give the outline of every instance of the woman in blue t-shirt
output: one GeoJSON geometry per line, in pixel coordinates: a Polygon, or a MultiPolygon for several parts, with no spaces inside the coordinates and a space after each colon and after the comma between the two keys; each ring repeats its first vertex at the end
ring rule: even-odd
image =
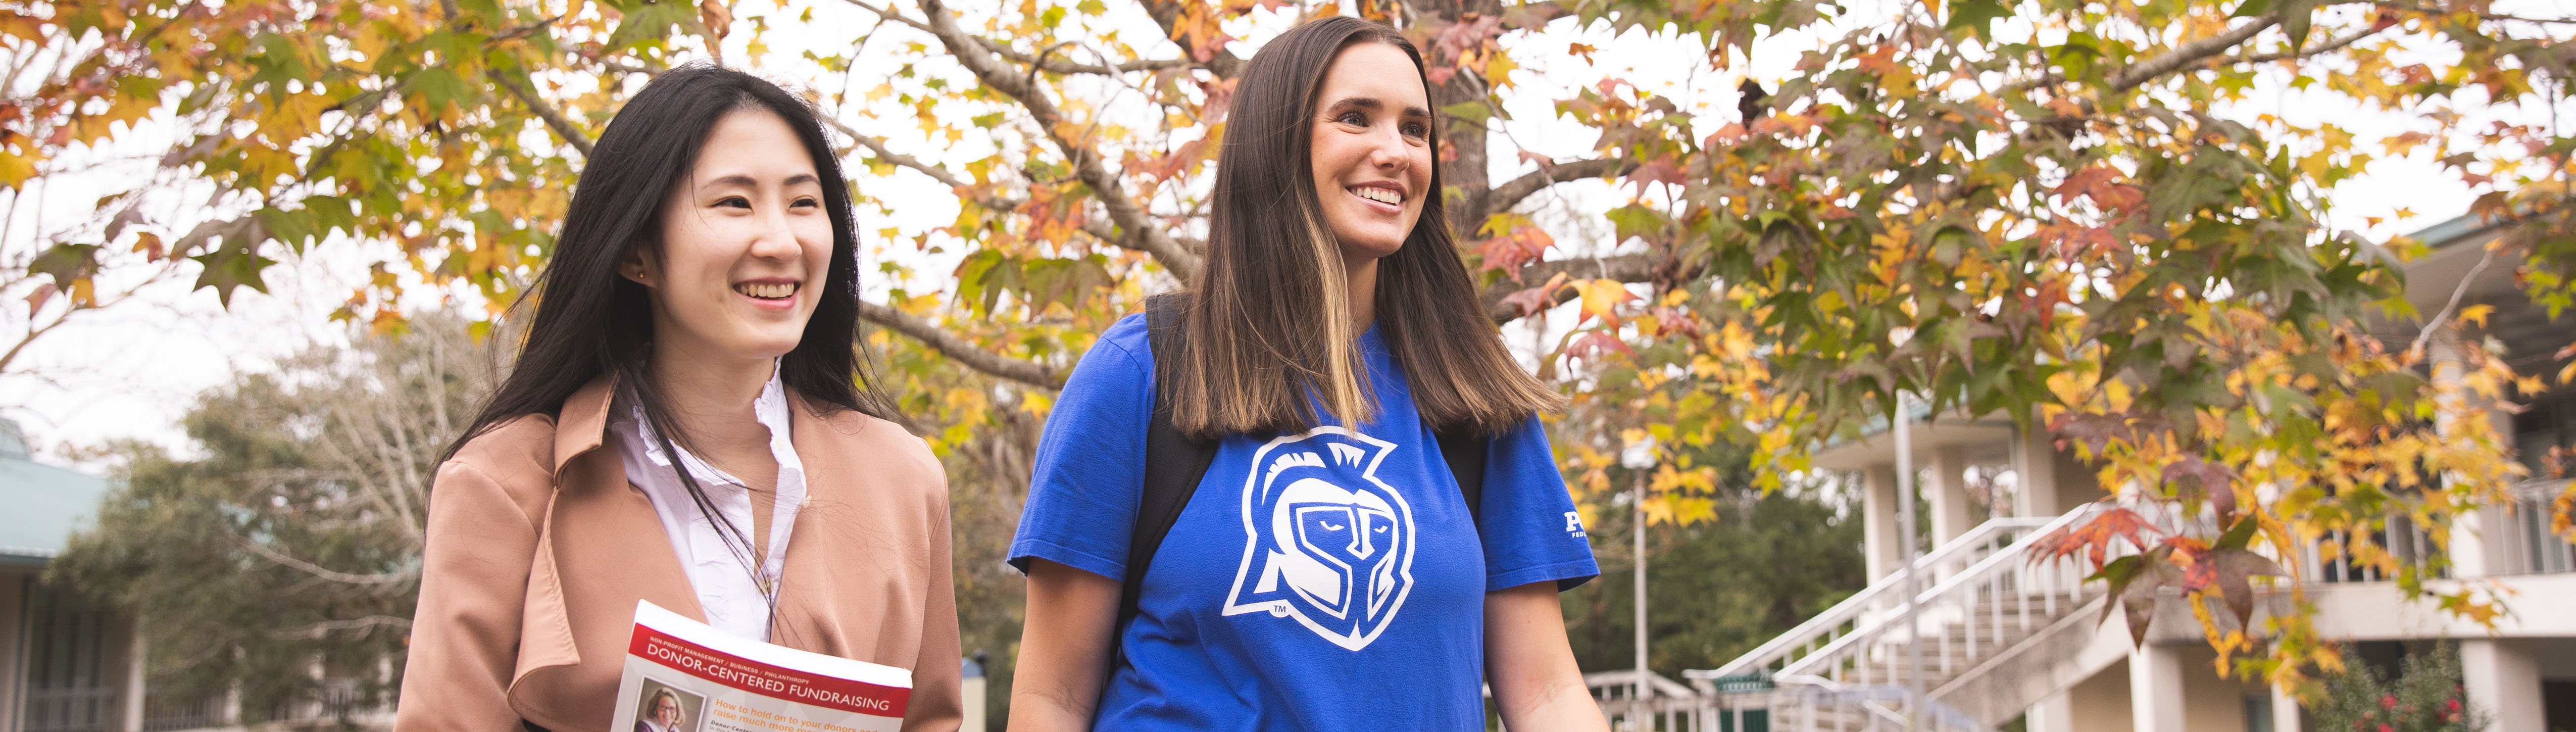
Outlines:
{"type": "Polygon", "coordinates": [[[1029,602],[1011,706],[1011,730],[1463,730],[1483,727],[1488,679],[1506,725],[1521,730],[1605,730],[1566,641],[1556,594],[1599,573],[1536,415],[1562,406],[1561,396],[1516,366],[1484,311],[1444,218],[1435,153],[1440,139],[1418,50],[1391,29],[1354,18],[1325,18],[1293,28],[1251,58],[1237,87],[1217,163],[1206,264],[1184,295],[1114,324],[1071,374],[1040,442],[1029,501],[1009,559],[1029,575],[1029,602]],[[1158,546],[1130,546],[1158,529],[1146,484],[1194,485],[1171,500],[1181,508],[1158,546]],[[1199,460],[1169,446],[1196,441],[1199,460]],[[1131,563],[1141,577],[1127,606],[1131,563]]]}

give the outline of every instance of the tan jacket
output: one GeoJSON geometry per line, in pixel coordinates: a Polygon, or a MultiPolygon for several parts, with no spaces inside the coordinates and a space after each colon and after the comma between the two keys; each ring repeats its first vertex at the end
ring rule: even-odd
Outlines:
{"type": "MultiPolygon", "coordinates": [[[[703,620],[697,598],[648,498],[626,480],[616,447],[601,449],[613,389],[603,377],[566,400],[559,418],[521,417],[476,438],[440,467],[432,490],[422,579],[395,725],[397,732],[503,732],[527,723],[557,732],[608,732],[637,599],[703,620]]],[[[890,422],[847,411],[816,418],[791,392],[794,447],[807,468],[808,502],[797,516],[782,570],[772,641],[791,647],[913,670],[913,684],[904,731],[951,732],[960,725],[960,651],[952,584],[950,528],[944,472],[924,443],[890,422]]]]}

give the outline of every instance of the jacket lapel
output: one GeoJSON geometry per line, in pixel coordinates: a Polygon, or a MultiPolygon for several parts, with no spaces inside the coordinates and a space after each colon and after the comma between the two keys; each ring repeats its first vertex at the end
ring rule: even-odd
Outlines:
{"type": "MultiPolygon", "coordinates": [[[[582,659],[576,645],[574,613],[585,615],[584,627],[625,627],[630,625],[637,597],[703,623],[704,612],[649,499],[627,481],[617,449],[602,449],[614,393],[613,378],[601,376],[566,400],[558,418],[555,439],[555,493],[541,528],[523,608],[522,629],[515,680],[543,668],[578,665],[582,659]]],[[[615,644],[603,647],[624,648],[622,629],[615,644]]]]}

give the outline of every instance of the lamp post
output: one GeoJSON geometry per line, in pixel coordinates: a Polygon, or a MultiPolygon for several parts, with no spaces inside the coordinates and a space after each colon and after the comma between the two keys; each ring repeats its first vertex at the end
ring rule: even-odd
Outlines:
{"type": "Polygon", "coordinates": [[[1635,687],[1631,697],[1629,719],[1630,729],[1639,732],[1650,732],[1652,725],[1647,719],[1647,695],[1651,692],[1647,622],[1646,557],[1645,543],[1647,519],[1643,506],[1648,482],[1647,474],[1657,463],[1654,438],[1650,436],[1630,443],[1622,452],[1621,464],[1632,472],[1633,554],[1635,687]]]}
{"type": "Polygon", "coordinates": [[[1909,693],[1906,718],[1908,731],[1917,729],[1921,711],[1923,688],[1920,628],[1917,613],[1918,594],[1916,532],[1916,497],[1910,431],[1910,401],[1906,392],[1897,391],[1891,425],[1895,445],[1899,500],[1899,517],[1903,580],[1904,606],[1903,614],[1907,635],[1907,662],[1906,687],[1909,693]]]}

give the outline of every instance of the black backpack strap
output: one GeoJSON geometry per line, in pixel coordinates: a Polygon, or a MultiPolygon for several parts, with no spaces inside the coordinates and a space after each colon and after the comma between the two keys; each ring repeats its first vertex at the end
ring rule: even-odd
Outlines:
{"type": "Polygon", "coordinates": [[[1481,534],[1481,500],[1484,476],[1492,438],[1470,425],[1461,425],[1437,431],[1435,437],[1447,465],[1461,492],[1473,522],[1481,534]]]}
{"type": "Polygon", "coordinates": [[[1144,477],[1132,534],[1119,610],[1113,630],[1109,669],[1114,672],[1119,663],[1118,638],[1138,613],[1143,579],[1158,549],[1211,466],[1220,444],[1215,441],[1192,441],[1172,425],[1169,401],[1165,396],[1184,344],[1180,335],[1186,294],[1169,293],[1148,298],[1147,319],[1156,380],[1153,411],[1147,434],[1144,477]]]}

